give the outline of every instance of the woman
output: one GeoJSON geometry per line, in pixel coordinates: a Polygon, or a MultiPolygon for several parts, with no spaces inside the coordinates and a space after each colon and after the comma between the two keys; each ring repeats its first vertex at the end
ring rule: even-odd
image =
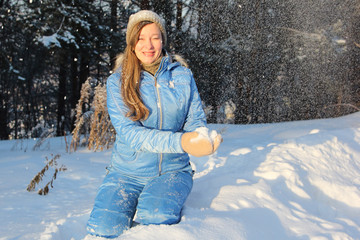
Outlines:
{"type": "Polygon", "coordinates": [[[118,57],[115,73],[110,76],[107,81],[107,99],[108,111],[113,125],[117,133],[108,174],[99,189],[87,227],[89,234],[104,237],[116,237],[131,226],[136,212],[136,221],[143,225],[154,224],[173,224],[180,221],[182,207],[192,188],[192,169],[189,162],[189,154],[196,156],[203,156],[211,154],[218,148],[221,140],[220,134],[211,138],[207,135],[206,120],[199,95],[191,71],[177,62],[173,62],[170,56],[163,49],[167,39],[164,22],[155,12],[144,10],[130,16],[126,34],[127,46],[124,53],[118,57]]]}

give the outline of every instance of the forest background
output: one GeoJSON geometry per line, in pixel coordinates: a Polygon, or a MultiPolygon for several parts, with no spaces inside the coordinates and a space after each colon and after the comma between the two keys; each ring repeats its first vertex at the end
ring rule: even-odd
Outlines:
{"type": "Polygon", "coordinates": [[[358,111],[360,107],[360,1],[356,0],[199,0],[140,0],[136,1],[96,0],[0,0],[0,139],[13,139],[38,137],[44,134],[61,136],[72,132],[80,118],[90,112],[93,118],[101,119],[101,115],[94,115],[94,93],[97,86],[104,86],[113,66],[115,56],[124,50],[126,25],[130,15],[140,9],[152,9],[166,20],[169,41],[168,52],[183,55],[194,74],[204,105],[209,123],[253,124],[335,117],[358,111]],[[80,101],[81,89],[84,83],[88,85],[86,101],[80,101]]]}

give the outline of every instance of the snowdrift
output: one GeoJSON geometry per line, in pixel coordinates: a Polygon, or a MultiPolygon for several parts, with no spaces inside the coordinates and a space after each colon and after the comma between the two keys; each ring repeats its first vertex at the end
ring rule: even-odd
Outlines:
{"type": "MultiPolygon", "coordinates": [[[[195,170],[193,190],[185,205],[181,222],[176,225],[143,226],[138,224],[117,239],[182,239],[186,240],[213,239],[278,239],[360,239],[360,112],[342,118],[255,125],[210,125],[209,128],[222,132],[224,141],[215,155],[199,158],[191,158],[195,170]]],[[[106,173],[105,169],[110,159],[111,150],[95,153],[82,148],[74,153],[67,153],[64,138],[54,138],[43,144],[41,149],[37,151],[30,150],[37,140],[0,141],[0,178],[0,239],[53,239],[57,240],[70,239],[98,239],[86,235],[85,225],[91,210],[97,189],[106,173]],[[44,167],[46,158],[50,159],[57,154],[61,154],[57,164],[66,166],[67,171],[58,173],[47,196],[41,196],[35,192],[27,192],[26,188],[33,177],[44,167]]],[[[51,167],[38,187],[43,187],[53,175],[51,167]]]]}

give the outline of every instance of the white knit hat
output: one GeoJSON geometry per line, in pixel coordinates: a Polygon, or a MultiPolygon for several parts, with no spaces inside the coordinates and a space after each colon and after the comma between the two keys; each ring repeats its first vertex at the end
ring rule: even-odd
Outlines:
{"type": "Polygon", "coordinates": [[[152,11],[148,10],[142,10],[138,12],[134,14],[133,14],[129,17],[129,21],[127,26],[126,37],[126,41],[128,45],[130,41],[130,34],[137,23],[144,21],[149,21],[155,23],[159,28],[162,34],[163,39],[163,46],[165,46],[167,41],[167,36],[165,26],[165,22],[159,15],[152,11]]]}

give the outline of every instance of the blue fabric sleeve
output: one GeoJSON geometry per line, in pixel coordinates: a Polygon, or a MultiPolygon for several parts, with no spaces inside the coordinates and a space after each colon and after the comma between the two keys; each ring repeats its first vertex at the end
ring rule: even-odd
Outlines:
{"type": "Polygon", "coordinates": [[[164,131],[156,129],[152,129],[142,126],[141,122],[132,120],[126,116],[128,109],[125,105],[122,99],[120,87],[120,73],[115,73],[108,78],[107,83],[107,105],[112,124],[121,140],[132,149],[136,151],[145,151],[157,153],[184,153],[184,152],[181,146],[181,140],[182,132],[178,132],[164,131]]]}
{"type": "Polygon", "coordinates": [[[206,127],[207,123],[206,122],[206,116],[202,106],[202,104],[195,81],[191,72],[191,88],[190,105],[188,113],[185,122],[183,130],[186,132],[190,132],[195,130],[196,128],[201,127],[206,127]]]}

